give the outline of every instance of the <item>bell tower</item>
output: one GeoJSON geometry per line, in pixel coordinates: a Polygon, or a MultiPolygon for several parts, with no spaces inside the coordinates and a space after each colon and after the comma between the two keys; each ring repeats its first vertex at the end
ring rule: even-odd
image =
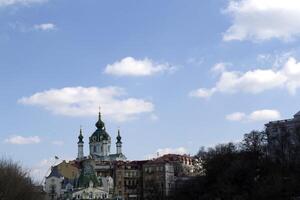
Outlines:
{"type": "Polygon", "coordinates": [[[83,149],[84,145],[82,132],[82,128],[80,126],[80,133],[78,137],[79,140],[77,144],[78,144],[78,154],[77,159],[83,159],[84,157],[84,153],[83,149]]]}
{"type": "Polygon", "coordinates": [[[122,143],[121,139],[122,139],[120,135],[120,129],[118,129],[118,134],[116,140],[117,138],[116,147],[117,152],[115,153],[119,154],[122,154],[122,143]]]}

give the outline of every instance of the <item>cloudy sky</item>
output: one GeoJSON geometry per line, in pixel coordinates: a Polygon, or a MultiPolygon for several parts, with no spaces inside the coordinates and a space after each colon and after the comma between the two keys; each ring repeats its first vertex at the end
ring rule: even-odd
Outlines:
{"type": "Polygon", "coordinates": [[[178,0],[168,1],[154,0],[150,1],[132,0],[117,1],[79,0],[0,0],[0,128],[0,152],[2,156],[17,160],[30,169],[35,177],[42,177],[56,155],[63,159],[72,159],[76,157],[79,126],[83,126],[85,146],[85,154],[88,154],[88,138],[94,130],[99,104],[109,133],[114,140],[119,126],[123,139],[123,150],[129,159],[142,159],[169,152],[194,154],[202,146],[212,146],[219,143],[241,140],[243,134],[255,129],[263,129],[265,123],[271,120],[290,118],[299,110],[300,84],[300,0],[194,0],[184,1],[178,0]]]}

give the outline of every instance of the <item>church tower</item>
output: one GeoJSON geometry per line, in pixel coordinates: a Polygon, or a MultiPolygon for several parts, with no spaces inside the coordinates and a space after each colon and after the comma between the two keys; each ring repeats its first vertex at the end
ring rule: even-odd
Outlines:
{"type": "Polygon", "coordinates": [[[99,112],[98,120],[95,125],[97,129],[96,130],[89,139],[90,151],[90,155],[94,158],[98,158],[102,160],[107,160],[110,154],[111,137],[109,135],[106,131],[105,125],[101,118],[101,113],[99,112]]]}
{"type": "Polygon", "coordinates": [[[77,159],[79,159],[79,160],[84,158],[84,154],[83,147],[84,145],[82,132],[82,128],[80,128],[80,133],[78,137],[79,140],[77,144],[78,144],[78,154],[77,159]]]}
{"type": "Polygon", "coordinates": [[[118,135],[116,139],[117,139],[116,145],[116,149],[117,153],[116,151],[117,154],[122,154],[122,143],[121,139],[122,139],[120,135],[120,129],[118,129],[118,135]]]}

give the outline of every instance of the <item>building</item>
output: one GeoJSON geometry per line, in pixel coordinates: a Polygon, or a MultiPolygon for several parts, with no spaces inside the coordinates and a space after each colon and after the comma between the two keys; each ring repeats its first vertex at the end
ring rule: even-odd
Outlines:
{"type": "Polygon", "coordinates": [[[276,157],[286,158],[284,159],[289,159],[290,151],[294,149],[292,148],[300,145],[300,112],[296,113],[292,119],[281,120],[277,121],[272,121],[266,124],[265,124],[268,143],[268,153],[271,155],[279,155],[276,157]]]}
{"type": "Polygon", "coordinates": [[[64,161],[57,165],[53,167],[52,166],[51,173],[46,177],[45,182],[45,190],[49,199],[56,199],[60,198],[69,197],[73,191],[73,189],[76,184],[77,178],[79,177],[79,173],[80,171],[75,162],[71,161],[72,162],[68,162],[64,161]]]}
{"type": "Polygon", "coordinates": [[[141,200],[143,196],[143,166],[147,161],[133,161],[129,162],[120,162],[116,163],[115,168],[115,191],[116,197],[122,198],[125,200],[141,200]]]}
{"type": "Polygon", "coordinates": [[[78,167],[74,161],[68,162],[67,163],[64,159],[60,164],[57,165],[57,168],[60,174],[64,177],[70,180],[74,180],[78,177],[79,173],[80,172],[78,167]]]}
{"type": "Polygon", "coordinates": [[[148,162],[143,165],[143,199],[147,200],[158,199],[163,199],[168,196],[169,196],[171,191],[174,186],[175,181],[174,170],[174,165],[172,165],[172,163],[164,161],[157,160],[153,160],[148,162]]]}
{"type": "Polygon", "coordinates": [[[167,154],[155,159],[164,162],[168,162],[172,164],[174,168],[174,176],[178,177],[187,176],[193,175],[195,170],[194,169],[194,165],[195,159],[188,155],[179,155],[171,154],[167,154]]]}
{"type": "Polygon", "coordinates": [[[153,199],[154,196],[163,199],[168,196],[174,186],[176,177],[187,176],[193,174],[193,158],[187,155],[177,155],[169,154],[151,160],[133,161],[128,161],[122,150],[122,139],[120,130],[117,130],[115,146],[116,148],[116,153],[111,153],[112,140],[110,135],[107,131],[101,117],[101,113],[99,113],[98,120],[95,125],[96,129],[89,138],[89,154],[85,156],[84,149],[84,137],[82,128],[80,128],[77,145],[77,158],[69,162],[64,161],[58,165],[53,167],[50,174],[46,179],[45,184],[45,190],[48,195],[49,199],[110,199],[115,198],[125,200],[132,200],[153,199]]]}
{"type": "Polygon", "coordinates": [[[45,192],[46,192],[49,199],[56,199],[60,198],[62,194],[62,187],[64,178],[59,172],[57,166],[53,167],[52,166],[51,173],[46,177],[45,182],[45,192]]]}
{"type": "Polygon", "coordinates": [[[86,199],[107,199],[109,195],[108,192],[101,187],[94,187],[93,183],[91,180],[89,183],[89,186],[81,189],[77,189],[73,191],[72,196],[73,199],[79,199],[77,200],[86,199]]]}

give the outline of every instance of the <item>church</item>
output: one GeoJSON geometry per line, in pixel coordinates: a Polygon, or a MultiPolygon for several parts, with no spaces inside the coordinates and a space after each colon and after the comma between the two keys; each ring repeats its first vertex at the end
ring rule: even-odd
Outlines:
{"type": "Polygon", "coordinates": [[[128,161],[122,150],[122,139],[120,130],[116,131],[115,141],[116,149],[116,153],[111,153],[112,140],[110,135],[107,131],[100,112],[99,111],[98,119],[95,125],[97,129],[89,136],[89,154],[85,156],[84,149],[84,138],[82,129],[80,128],[77,145],[77,158],[68,162],[64,161],[57,165],[51,167],[51,173],[45,178],[45,191],[49,199],[53,200],[60,199],[71,199],[75,200],[90,199],[101,199],[136,200],[152,200],[154,194],[159,194],[162,198],[167,197],[174,186],[176,178],[185,176],[189,176],[194,173],[194,169],[195,159],[188,155],[178,155],[170,154],[148,160],[128,161]],[[153,189],[160,190],[153,194],[153,189]]]}
{"type": "Polygon", "coordinates": [[[117,132],[116,141],[116,152],[111,154],[111,138],[106,129],[105,124],[102,120],[100,111],[99,113],[98,120],[95,125],[97,129],[89,136],[89,154],[85,157],[84,148],[84,138],[82,128],[80,128],[77,145],[78,149],[77,158],[74,160],[67,163],[64,161],[56,166],[52,167],[50,175],[45,179],[45,189],[48,194],[50,199],[103,199],[112,198],[114,191],[114,167],[116,162],[125,162],[127,158],[122,152],[122,140],[119,129],[117,132]]]}
{"type": "MultiPolygon", "coordinates": [[[[98,161],[122,161],[126,160],[126,156],[122,153],[122,143],[120,134],[120,130],[118,130],[118,134],[116,138],[116,152],[115,154],[111,154],[111,138],[109,134],[107,132],[105,127],[105,123],[102,121],[101,117],[101,113],[99,112],[98,120],[95,125],[97,129],[95,131],[89,138],[89,147],[90,153],[88,157],[94,159],[98,161]]],[[[80,129],[80,133],[78,137],[79,141],[78,142],[78,153],[77,160],[82,160],[88,158],[84,156],[84,144],[82,132],[82,129],[80,129]]]]}

